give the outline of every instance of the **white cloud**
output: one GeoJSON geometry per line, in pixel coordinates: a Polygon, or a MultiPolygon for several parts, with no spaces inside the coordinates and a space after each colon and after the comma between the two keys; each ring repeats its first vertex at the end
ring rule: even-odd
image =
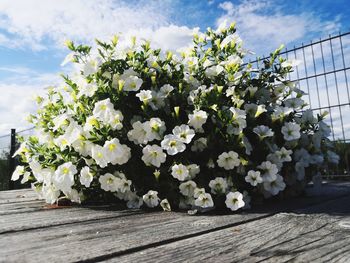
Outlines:
{"type": "Polygon", "coordinates": [[[254,0],[252,1],[243,1],[239,4],[235,5],[227,1],[220,4],[219,7],[225,11],[223,15],[217,19],[217,25],[226,20],[230,22],[237,22],[238,31],[244,41],[247,48],[257,53],[257,55],[267,55],[282,44],[287,44],[303,40],[313,38],[309,35],[317,33],[323,35],[330,32],[334,32],[340,29],[339,16],[332,21],[324,21],[319,16],[312,13],[288,14],[280,12],[280,7],[274,7],[271,1],[260,1],[254,0]]]}
{"type": "MultiPolygon", "coordinates": [[[[94,38],[105,39],[117,33],[121,32],[127,36],[133,32],[140,33],[144,38],[153,39],[162,47],[169,47],[168,42],[172,42],[170,48],[179,48],[175,44],[182,45],[189,40],[188,35],[191,29],[187,27],[181,27],[171,24],[169,20],[167,1],[141,1],[131,4],[123,1],[103,0],[88,1],[80,0],[62,0],[58,1],[50,0],[45,1],[39,0],[2,0],[0,3],[0,29],[4,30],[11,36],[12,46],[16,47],[20,46],[24,47],[29,46],[35,50],[45,49],[48,44],[52,42],[57,47],[62,47],[65,39],[69,39],[86,43],[91,43],[94,38]],[[164,39],[165,36],[170,37],[170,39],[164,39]]],[[[0,35],[0,45],[11,47],[8,36],[0,35]]]]}
{"type": "MultiPolygon", "coordinates": [[[[0,110],[1,114],[0,131],[0,135],[9,133],[11,128],[16,128],[18,131],[29,127],[30,125],[25,119],[29,113],[34,113],[36,109],[36,105],[33,99],[36,95],[43,95],[45,91],[44,88],[51,85],[60,83],[58,74],[42,74],[29,70],[30,74],[25,74],[6,78],[0,82],[0,110]]],[[[24,68],[22,72],[25,72],[24,68]]]]}

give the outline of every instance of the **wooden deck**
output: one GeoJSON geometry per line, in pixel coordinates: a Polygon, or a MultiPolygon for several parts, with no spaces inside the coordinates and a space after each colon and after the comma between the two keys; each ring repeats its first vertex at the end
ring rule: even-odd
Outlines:
{"type": "Polygon", "coordinates": [[[0,262],[74,262],[78,261],[93,262],[247,262],[350,262],[350,183],[328,183],[322,187],[322,193],[318,193],[310,189],[307,196],[287,201],[281,201],[248,211],[221,215],[199,215],[191,216],[185,213],[167,212],[146,212],[138,210],[121,210],[114,207],[66,207],[55,209],[48,209],[44,203],[36,198],[32,190],[21,190],[0,192],[0,262]]]}

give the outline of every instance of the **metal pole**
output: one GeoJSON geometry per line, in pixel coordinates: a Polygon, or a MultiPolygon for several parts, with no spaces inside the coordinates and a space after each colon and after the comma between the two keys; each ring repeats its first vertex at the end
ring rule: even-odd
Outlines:
{"type": "Polygon", "coordinates": [[[9,189],[12,190],[14,189],[14,181],[11,180],[12,174],[14,172],[15,168],[15,158],[12,157],[15,152],[16,148],[16,129],[11,129],[11,142],[10,146],[9,163],[9,189]]]}

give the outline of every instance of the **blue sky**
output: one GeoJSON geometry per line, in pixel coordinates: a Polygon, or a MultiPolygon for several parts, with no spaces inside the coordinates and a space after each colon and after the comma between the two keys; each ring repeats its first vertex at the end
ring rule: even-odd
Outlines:
{"type": "Polygon", "coordinates": [[[136,35],[151,39],[155,46],[176,50],[188,44],[194,29],[198,28],[202,31],[209,27],[215,28],[224,20],[237,22],[238,31],[244,41],[246,47],[259,55],[267,54],[283,43],[288,47],[339,32],[350,31],[350,6],[347,0],[292,1],[270,0],[256,1],[188,0],[122,1],[104,0],[0,0],[0,135],[8,133],[11,127],[22,129],[29,126],[24,120],[27,113],[36,110],[31,98],[36,93],[40,94],[46,86],[59,82],[58,72],[67,72],[68,69],[59,66],[67,53],[63,45],[64,40],[71,39],[78,42],[91,43],[95,37],[105,39],[116,33],[121,32],[125,38],[136,35]]]}

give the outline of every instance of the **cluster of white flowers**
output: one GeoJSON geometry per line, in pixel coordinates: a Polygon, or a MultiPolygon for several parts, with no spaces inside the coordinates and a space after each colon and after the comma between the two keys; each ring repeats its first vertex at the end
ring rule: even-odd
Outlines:
{"type": "Polygon", "coordinates": [[[84,202],[98,198],[107,201],[123,201],[128,208],[160,207],[166,211],[176,208],[195,209],[204,211],[225,206],[230,210],[246,209],[259,198],[275,196],[287,188],[299,187],[320,172],[325,162],[336,163],[340,159],[328,146],[329,127],[323,120],[323,115],[315,117],[311,110],[305,110],[306,104],[302,98],[303,92],[285,78],[292,69],[291,64],[278,56],[278,49],[271,60],[266,61],[260,70],[256,70],[249,63],[245,66],[243,58],[246,52],[233,24],[227,27],[220,25],[218,29],[194,34],[194,45],[178,54],[152,49],[147,41],[138,45],[134,39],[131,45],[124,48],[119,47],[117,35],[108,43],[98,42],[97,50],[83,45],[76,46],[71,42],[66,42],[71,51],[66,60],[77,64],[79,70],[70,77],[64,77],[64,85],[48,89],[47,97],[38,97],[39,110],[28,119],[36,126],[37,134],[26,139],[15,154],[20,156],[22,164],[15,169],[12,179],[24,183],[31,182],[35,191],[49,203],[54,203],[61,198],[67,198],[74,202],[84,202]]]}

